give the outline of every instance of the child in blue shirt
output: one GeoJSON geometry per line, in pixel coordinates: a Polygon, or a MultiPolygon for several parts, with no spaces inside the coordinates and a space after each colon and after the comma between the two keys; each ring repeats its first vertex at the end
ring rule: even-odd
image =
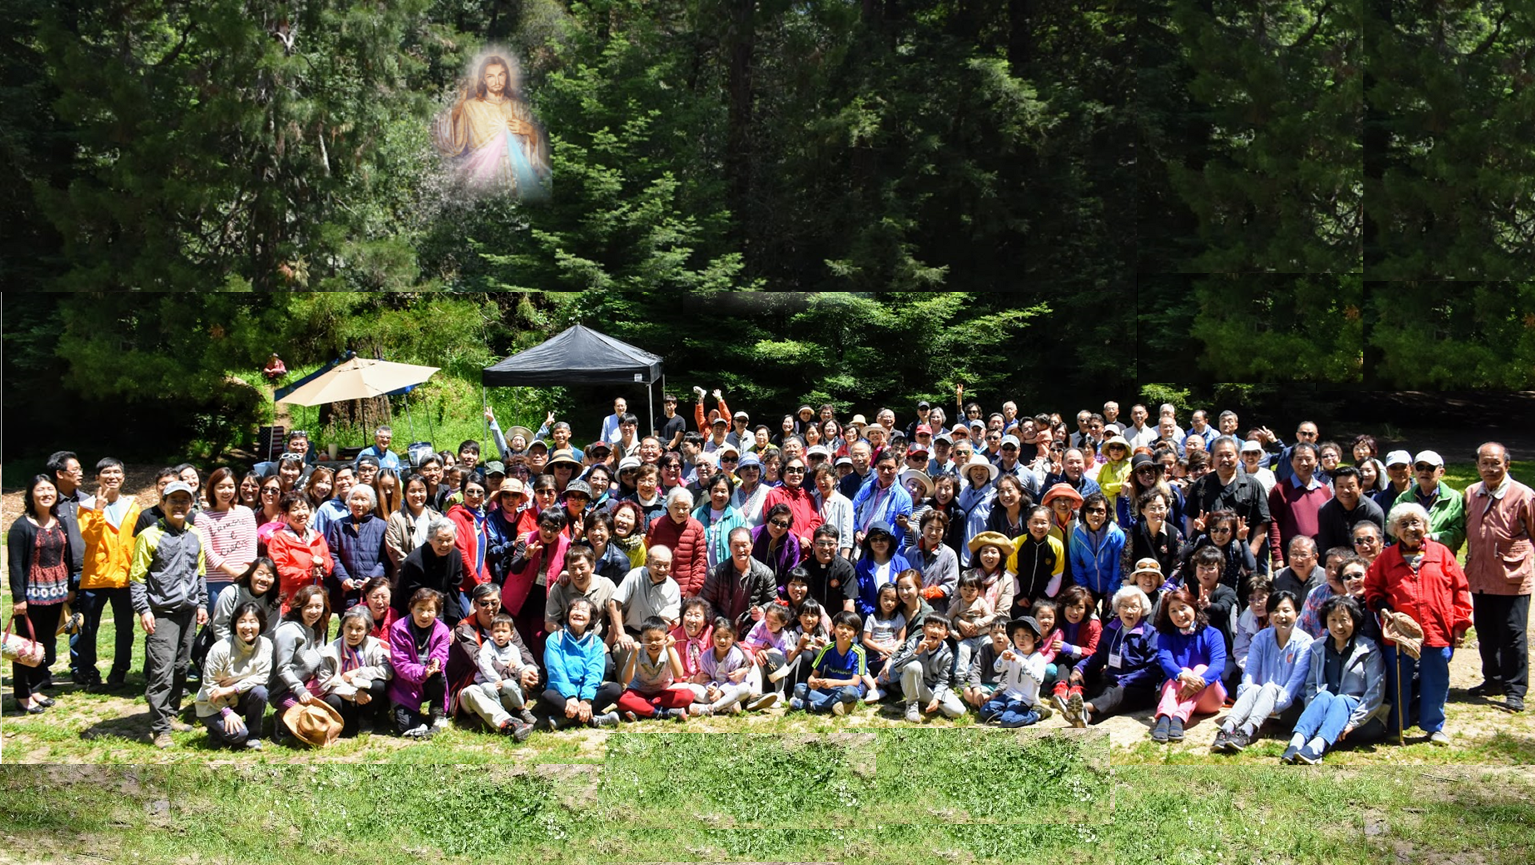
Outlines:
{"type": "Polygon", "coordinates": [[[815,712],[829,711],[842,716],[865,695],[867,668],[864,649],[855,642],[862,628],[862,618],[852,611],[842,611],[833,618],[833,642],[821,648],[814,658],[808,680],[795,686],[794,696],[790,701],[790,707],[815,712]]]}

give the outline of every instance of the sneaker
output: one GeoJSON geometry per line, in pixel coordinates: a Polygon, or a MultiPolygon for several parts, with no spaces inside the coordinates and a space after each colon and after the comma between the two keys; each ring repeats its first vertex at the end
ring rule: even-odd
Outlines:
{"type": "Polygon", "coordinates": [[[1223,729],[1218,731],[1215,738],[1212,743],[1211,748],[1212,753],[1221,753],[1229,750],[1229,741],[1231,734],[1229,731],[1223,729]]]}
{"type": "Polygon", "coordinates": [[[1325,749],[1321,739],[1317,738],[1313,740],[1297,752],[1294,759],[1299,762],[1308,765],[1315,765],[1321,762],[1325,749]]]}
{"type": "Polygon", "coordinates": [[[537,719],[529,707],[524,706],[519,713],[519,717],[522,722],[531,726],[536,723],[537,719]]]}
{"type": "Polygon", "coordinates": [[[835,715],[842,716],[846,715],[849,710],[849,704],[842,700],[837,700],[832,707],[832,711],[835,715]]]}
{"type": "Polygon", "coordinates": [[[1448,746],[1452,743],[1449,735],[1442,730],[1431,733],[1429,740],[1432,745],[1443,747],[1448,746]]]}
{"type": "Polygon", "coordinates": [[[913,701],[907,703],[907,707],[905,713],[905,721],[912,723],[920,723],[922,719],[920,708],[917,702],[913,701]]]}
{"type": "Polygon", "coordinates": [[[1281,762],[1287,764],[1294,764],[1300,751],[1300,747],[1291,743],[1283,753],[1280,758],[1281,762]]]}
{"type": "Polygon", "coordinates": [[[1079,728],[1086,726],[1084,715],[1084,704],[1081,691],[1071,691],[1066,700],[1060,704],[1063,716],[1071,726],[1079,728]]]}
{"type": "Polygon", "coordinates": [[[1043,702],[1033,707],[1033,711],[1037,716],[1037,722],[1047,720],[1053,716],[1054,711],[1048,703],[1043,702]]]}
{"type": "Polygon", "coordinates": [[[617,712],[611,711],[599,715],[593,715],[592,720],[593,727],[606,728],[616,727],[620,721],[617,712]]]}
{"type": "Polygon", "coordinates": [[[111,672],[105,683],[105,687],[109,689],[113,689],[125,687],[126,673],[111,672]]]}
{"type": "Polygon", "coordinates": [[[879,702],[886,696],[877,688],[870,688],[865,697],[865,701],[871,703],[879,702]]]}
{"type": "Polygon", "coordinates": [[[172,720],[170,724],[170,728],[172,732],[181,733],[193,732],[196,728],[192,725],[178,720],[172,720]]]}
{"type": "Polygon", "coordinates": [[[1052,695],[1049,702],[1053,705],[1056,710],[1062,713],[1063,717],[1070,719],[1070,692],[1058,688],[1052,695]]]}
{"type": "Polygon", "coordinates": [[[1173,716],[1170,720],[1167,738],[1168,742],[1180,742],[1184,741],[1185,735],[1183,721],[1173,716]]]}
{"type": "Polygon", "coordinates": [[[1487,680],[1478,685],[1468,689],[1468,695],[1477,698],[1486,698],[1503,695],[1505,692],[1505,686],[1500,682],[1491,680],[1487,680]]]}
{"type": "Polygon", "coordinates": [[[659,716],[664,720],[673,720],[679,722],[685,722],[689,717],[686,709],[682,708],[671,708],[666,710],[659,716]]]}
{"type": "Polygon", "coordinates": [[[255,751],[263,750],[264,747],[262,739],[256,738],[251,738],[246,741],[244,746],[246,750],[255,751]]]}
{"type": "Polygon", "coordinates": [[[511,735],[517,743],[525,742],[531,736],[533,729],[531,724],[519,722],[514,722],[512,726],[511,735]]]}
{"type": "Polygon", "coordinates": [[[792,665],[784,665],[768,675],[768,681],[774,683],[778,682],[785,678],[793,672],[794,668],[792,665]]]}
{"type": "Polygon", "coordinates": [[[1150,734],[1151,739],[1158,743],[1164,744],[1169,741],[1170,721],[1169,716],[1157,716],[1156,723],[1150,734]]]}
{"type": "Polygon", "coordinates": [[[746,708],[754,711],[768,708],[776,704],[780,695],[775,692],[768,692],[753,700],[746,708]]]}
{"type": "Polygon", "coordinates": [[[1081,712],[1080,726],[1084,728],[1091,724],[1092,710],[1084,705],[1081,712]]]}
{"type": "Polygon", "coordinates": [[[447,729],[451,724],[450,718],[440,715],[433,719],[431,726],[432,732],[438,732],[447,729]]]}
{"type": "Polygon", "coordinates": [[[793,697],[788,700],[788,705],[791,710],[804,710],[804,704],[802,699],[797,697],[793,697]]]}
{"type": "Polygon", "coordinates": [[[429,737],[430,731],[427,725],[423,724],[407,730],[401,734],[404,738],[420,740],[429,737]]]}
{"type": "Polygon", "coordinates": [[[162,732],[157,734],[153,734],[150,739],[152,745],[157,748],[162,750],[167,749],[173,746],[174,742],[169,732],[162,732]]]}
{"type": "Polygon", "coordinates": [[[1230,733],[1227,737],[1226,742],[1226,750],[1233,753],[1241,753],[1251,742],[1251,737],[1239,729],[1230,733]]]}
{"type": "Polygon", "coordinates": [[[713,711],[712,706],[702,703],[692,703],[688,709],[690,716],[704,717],[713,716],[713,711]]]}

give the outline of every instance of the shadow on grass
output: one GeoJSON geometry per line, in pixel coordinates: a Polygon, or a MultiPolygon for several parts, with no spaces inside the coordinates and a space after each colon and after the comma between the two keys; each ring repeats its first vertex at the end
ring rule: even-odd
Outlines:
{"type": "Polygon", "coordinates": [[[131,741],[143,742],[149,731],[149,711],[145,710],[133,714],[103,719],[92,723],[80,732],[80,738],[87,741],[108,738],[118,738],[131,741]]]}

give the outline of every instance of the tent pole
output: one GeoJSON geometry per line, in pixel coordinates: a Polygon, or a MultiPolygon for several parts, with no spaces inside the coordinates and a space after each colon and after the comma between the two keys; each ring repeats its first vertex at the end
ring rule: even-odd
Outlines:
{"type": "Polygon", "coordinates": [[[482,443],[489,434],[488,419],[483,418],[483,410],[488,407],[488,392],[482,380],[482,443]]]}
{"type": "Polygon", "coordinates": [[[656,435],[656,431],[653,426],[655,417],[653,409],[653,399],[654,379],[647,385],[648,401],[648,417],[649,421],[652,425],[651,434],[652,436],[656,435]]]}

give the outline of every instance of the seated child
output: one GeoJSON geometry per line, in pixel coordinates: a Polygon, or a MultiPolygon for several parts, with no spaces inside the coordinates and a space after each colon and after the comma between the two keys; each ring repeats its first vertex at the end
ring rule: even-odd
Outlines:
{"type": "Polygon", "coordinates": [[[394,707],[395,721],[398,732],[408,738],[425,739],[448,726],[446,668],[451,640],[450,629],[438,618],[444,600],[441,593],[429,588],[419,588],[410,598],[407,615],[395,623],[390,632],[390,660],[395,674],[389,685],[388,694],[394,707]],[[430,718],[420,711],[424,699],[430,702],[430,718]]]}
{"type": "Polygon", "coordinates": [[[366,604],[357,604],[343,614],[340,625],[340,636],[322,649],[318,676],[322,689],[322,698],[342,716],[343,724],[342,737],[356,737],[365,714],[372,721],[375,712],[388,706],[386,688],[393,671],[390,662],[390,649],[384,642],[372,636],[373,622],[372,615],[366,604]]]}
{"type": "Polygon", "coordinates": [[[1252,642],[1235,703],[1225,719],[1212,746],[1212,751],[1241,752],[1271,715],[1284,712],[1290,706],[1304,684],[1311,636],[1295,628],[1297,615],[1295,594],[1285,591],[1270,594],[1253,590],[1249,598],[1266,597],[1266,620],[1272,624],[1258,633],[1252,642]]]}
{"type": "Polygon", "coordinates": [[[685,680],[693,691],[695,701],[704,699],[704,685],[694,682],[700,672],[702,655],[711,650],[713,643],[710,623],[713,618],[712,605],[705,599],[694,597],[683,602],[681,622],[669,632],[675,640],[685,675],[685,680]]]}
{"type": "Polygon", "coordinates": [[[1013,642],[993,663],[1000,676],[997,691],[981,709],[979,718],[986,723],[995,723],[1006,729],[1032,725],[1051,714],[1051,710],[1039,701],[1040,686],[1044,677],[1045,661],[1039,651],[1041,625],[1030,615],[1011,620],[1007,626],[1013,642]]]}
{"type": "Polygon", "coordinates": [[[547,686],[539,699],[550,712],[548,727],[553,730],[576,725],[603,727],[615,726],[619,720],[617,712],[609,710],[624,687],[616,682],[604,682],[604,672],[609,659],[601,638],[589,627],[598,610],[589,598],[581,597],[572,600],[566,610],[564,627],[546,638],[544,653],[547,686]]]}
{"type": "Polygon", "coordinates": [[[906,704],[905,718],[909,722],[921,722],[923,713],[940,712],[950,719],[956,718],[965,712],[963,701],[953,690],[954,652],[947,618],[934,612],[922,620],[922,636],[914,641],[910,639],[890,661],[891,678],[898,676],[906,704]]]}
{"type": "Polygon", "coordinates": [[[963,697],[967,704],[977,709],[981,708],[995,692],[1000,682],[1000,676],[995,667],[998,657],[1012,645],[1008,636],[1008,622],[994,619],[990,631],[990,641],[974,654],[967,673],[963,697]]]}
{"type": "MultiPolygon", "coordinates": [[[[862,642],[866,652],[869,673],[877,677],[882,673],[890,657],[900,649],[906,638],[906,622],[895,584],[888,583],[880,587],[874,611],[864,622],[862,642]]],[[[871,690],[868,699],[876,702],[882,697],[877,690],[871,690]]]]}
{"type": "Polygon", "coordinates": [[[493,729],[515,738],[517,742],[525,741],[531,733],[535,719],[527,705],[527,697],[522,690],[522,677],[525,667],[521,651],[514,641],[515,619],[503,610],[493,618],[490,630],[491,639],[481,645],[476,660],[477,669],[473,683],[461,692],[460,699],[493,729]]]}
{"type": "Polygon", "coordinates": [[[782,694],[783,678],[774,679],[773,674],[786,667],[792,648],[792,635],[789,625],[791,614],[788,606],[780,604],[773,604],[764,608],[762,620],[756,623],[742,643],[745,650],[757,666],[757,676],[764,684],[761,690],[765,692],[747,708],[757,709],[773,705],[782,694]]]}
{"type": "Polygon", "coordinates": [[[1158,634],[1146,617],[1152,606],[1145,593],[1134,585],[1126,585],[1113,595],[1111,606],[1117,616],[1105,629],[1094,654],[1070,672],[1068,697],[1058,705],[1069,724],[1079,728],[1118,712],[1134,711],[1154,704],[1163,676],[1157,662],[1158,634]],[[1092,686],[1096,691],[1090,700],[1084,700],[1085,686],[1092,686]]]}
{"type": "Polygon", "coordinates": [[[831,642],[830,630],[825,626],[826,617],[820,604],[813,599],[808,599],[801,604],[796,618],[799,625],[790,633],[790,650],[786,655],[786,665],[769,676],[770,681],[776,682],[786,680],[792,695],[799,685],[807,683],[811,673],[811,666],[817,654],[831,642]]]}
{"type": "MultiPolygon", "coordinates": [[[[619,680],[628,684],[616,702],[618,709],[631,719],[656,717],[681,721],[687,718],[686,707],[693,702],[693,692],[686,686],[682,663],[675,648],[676,640],[669,635],[666,620],[652,615],[643,621],[640,628],[640,650],[630,654],[619,680]]],[[[701,672],[707,661],[705,657],[700,664],[701,672]]]]}
{"type": "Polygon", "coordinates": [[[955,632],[957,669],[967,671],[971,654],[990,642],[989,633],[991,622],[1000,616],[983,595],[983,582],[981,577],[972,571],[968,571],[958,579],[958,589],[948,608],[948,616],[955,632]]]}
{"type": "MultiPolygon", "coordinates": [[[[1054,651],[1054,662],[1047,666],[1046,684],[1054,682],[1053,697],[1064,698],[1068,692],[1067,680],[1071,669],[1092,655],[1096,651],[1102,632],[1102,624],[1093,612],[1093,598],[1091,592],[1077,584],[1064,589],[1058,601],[1063,619],[1057,636],[1052,637],[1048,631],[1041,650],[1042,654],[1054,651]]],[[[1041,628],[1046,627],[1041,619],[1041,628]]]]}
{"type": "Polygon", "coordinates": [[[702,656],[698,683],[705,686],[705,699],[692,703],[688,710],[690,714],[707,716],[723,712],[738,713],[746,700],[753,695],[752,662],[748,655],[736,642],[736,625],[725,617],[716,617],[713,627],[713,647],[702,656]]]}
{"type": "MultiPolygon", "coordinates": [[[[867,669],[864,650],[855,641],[862,628],[862,618],[855,612],[841,611],[833,617],[833,642],[822,646],[815,654],[809,668],[811,672],[806,682],[796,685],[789,707],[814,712],[830,711],[843,716],[865,694],[867,669]]],[[[812,602],[807,602],[801,616],[802,625],[812,602]]],[[[819,605],[812,611],[818,616],[813,625],[818,626],[819,605]]]]}

